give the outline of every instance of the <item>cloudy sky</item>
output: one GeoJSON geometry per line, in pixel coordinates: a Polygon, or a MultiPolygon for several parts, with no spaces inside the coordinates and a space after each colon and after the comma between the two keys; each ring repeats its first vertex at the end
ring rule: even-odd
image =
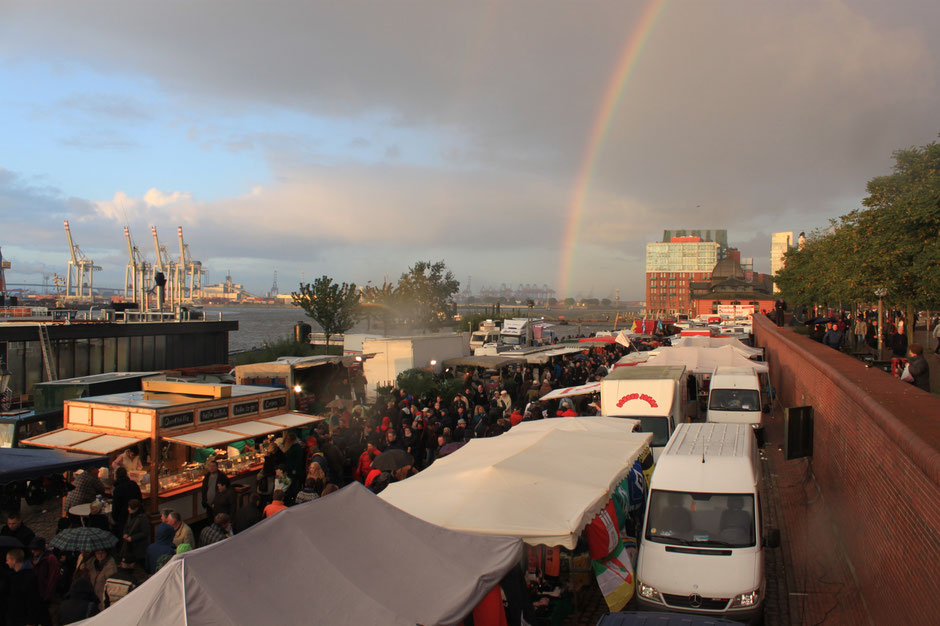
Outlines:
{"type": "Polygon", "coordinates": [[[416,260],[444,260],[462,282],[472,275],[472,286],[544,282],[572,296],[643,298],[645,243],[660,239],[664,228],[726,228],[731,243],[769,272],[770,232],[810,230],[858,206],[869,178],[890,171],[892,150],[933,141],[940,130],[939,3],[925,0],[782,2],[744,0],[398,2],[53,2],[0,0],[0,248],[14,266],[9,282],[42,282],[42,271],[64,274],[67,252],[62,220],[69,219],[76,244],[104,270],[95,284],[119,287],[127,260],[122,227],[127,224],[141,249],[152,258],[151,224],[171,251],[176,250],[175,227],[182,224],[191,251],[219,281],[228,270],[255,293],[267,291],[276,268],[282,292],[320,274],[358,283],[396,277],[416,260]],[[572,242],[570,261],[561,251],[572,242]]]}

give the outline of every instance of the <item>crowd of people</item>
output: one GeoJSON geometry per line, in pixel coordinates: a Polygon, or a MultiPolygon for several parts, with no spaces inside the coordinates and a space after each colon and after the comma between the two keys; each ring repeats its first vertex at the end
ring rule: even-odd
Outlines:
{"type": "Polygon", "coordinates": [[[575,408],[571,401],[543,401],[539,399],[554,388],[578,385],[602,378],[627,349],[617,343],[555,358],[549,364],[508,366],[498,373],[478,368],[459,374],[448,372],[422,395],[395,388],[369,405],[360,398],[334,406],[327,417],[308,430],[289,430],[253,443],[263,454],[263,464],[252,490],[241,507],[230,478],[210,458],[199,494],[207,516],[195,531],[176,510],[162,510],[151,541],[151,520],[145,510],[141,490],[128,474],[141,462],[133,447],[117,456],[113,463],[114,481],[110,488],[112,510],[107,515],[100,497],[109,491],[94,471],[77,472],[64,502],[65,512],[78,504],[89,504],[89,514],[80,519],[68,514],[59,521],[59,530],[77,526],[94,527],[114,534],[115,548],[76,553],[52,548],[23,523],[18,512],[9,515],[0,535],[15,538],[24,548],[7,549],[6,566],[0,572],[1,626],[24,624],[67,624],[91,617],[126,596],[178,553],[220,542],[292,506],[322,497],[356,480],[376,492],[425,468],[473,438],[497,436],[523,421],[563,415],[588,415],[600,412],[595,403],[575,408]],[[410,462],[386,471],[372,467],[376,456],[391,450],[402,450],[410,462]],[[459,393],[446,394],[456,387],[459,379],[459,393]]]}

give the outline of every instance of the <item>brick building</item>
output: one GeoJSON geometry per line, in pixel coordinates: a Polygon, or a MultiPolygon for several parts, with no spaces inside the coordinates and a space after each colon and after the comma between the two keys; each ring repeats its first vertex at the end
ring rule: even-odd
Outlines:
{"type": "Polygon", "coordinates": [[[773,309],[774,297],[771,292],[773,284],[769,275],[746,270],[741,265],[740,251],[729,247],[724,258],[716,263],[707,279],[693,283],[690,287],[692,307],[695,316],[719,313],[719,306],[726,305],[753,307],[753,312],[773,309]]]}
{"type": "Polygon", "coordinates": [[[722,256],[723,246],[718,240],[728,241],[726,231],[665,231],[663,241],[646,244],[646,294],[647,312],[652,315],[673,316],[677,314],[690,314],[693,310],[691,284],[708,280],[714,267],[722,256]],[[702,237],[707,234],[713,240],[707,240],[702,237]]]}

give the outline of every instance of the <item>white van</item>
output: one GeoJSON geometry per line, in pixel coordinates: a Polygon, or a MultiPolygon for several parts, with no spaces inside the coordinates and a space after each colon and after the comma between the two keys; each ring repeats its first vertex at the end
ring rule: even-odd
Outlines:
{"type": "Polygon", "coordinates": [[[640,421],[642,431],[654,434],[650,445],[656,460],[678,424],[685,422],[691,411],[688,395],[688,377],[685,366],[633,366],[616,368],[601,381],[601,414],[605,416],[634,418],[640,421]]]}
{"type": "Polygon", "coordinates": [[[759,621],[762,615],[765,591],[763,546],[777,547],[780,534],[774,529],[766,539],[761,536],[762,514],[759,490],[761,471],[756,441],[746,424],[691,423],[679,425],[657,462],[652,476],[637,569],[637,598],[641,609],[686,612],[744,621],[759,621]]]}
{"type": "Polygon", "coordinates": [[[761,387],[757,373],[752,368],[733,366],[718,366],[711,377],[706,417],[706,422],[740,423],[749,424],[757,428],[762,425],[762,416],[765,410],[761,400],[761,387]]]}

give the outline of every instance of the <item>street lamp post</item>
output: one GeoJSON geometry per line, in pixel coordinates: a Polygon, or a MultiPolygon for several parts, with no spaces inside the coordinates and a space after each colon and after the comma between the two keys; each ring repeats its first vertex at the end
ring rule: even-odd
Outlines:
{"type": "Polygon", "coordinates": [[[884,325],[883,310],[883,298],[887,293],[887,289],[883,287],[879,287],[874,293],[879,298],[878,307],[878,340],[877,344],[878,360],[883,360],[884,325]]]}

